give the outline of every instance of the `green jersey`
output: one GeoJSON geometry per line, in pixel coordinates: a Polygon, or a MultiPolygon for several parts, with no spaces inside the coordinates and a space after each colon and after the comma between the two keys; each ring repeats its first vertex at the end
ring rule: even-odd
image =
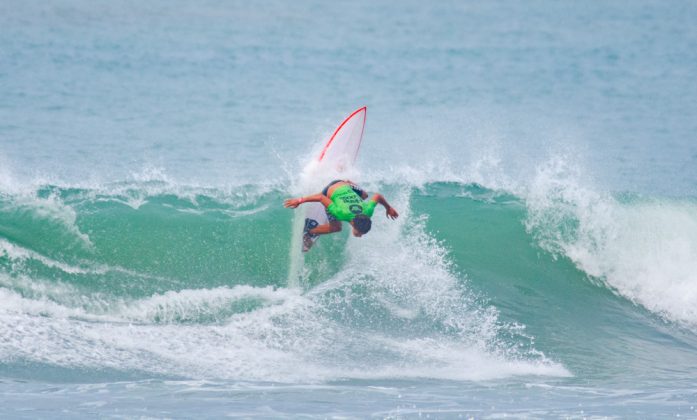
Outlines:
{"type": "Polygon", "coordinates": [[[339,187],[335,190],[330,198],[332,202],[327,208],[327,212],[336,218],[337,220],[351,222],[357,214],[362,214],[371,217],[377,204],[374,200],[363,201],[361,197],[355,193],[350,185],[344,185],[339,187]]]}

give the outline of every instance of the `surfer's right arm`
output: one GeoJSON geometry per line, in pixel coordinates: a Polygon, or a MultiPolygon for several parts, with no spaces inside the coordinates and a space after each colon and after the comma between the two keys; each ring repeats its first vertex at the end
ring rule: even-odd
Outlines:
{"type": "Polygon", "coordinates": [[[321,193],[316,194],[304,197],[294,198],[288,199],[284,201],[284,207],[289,208],[297,208],[301,204],[307,202],[318,202],[322,203],[326,208],[331,204],[331,200],[328,197],[321,193]]]}

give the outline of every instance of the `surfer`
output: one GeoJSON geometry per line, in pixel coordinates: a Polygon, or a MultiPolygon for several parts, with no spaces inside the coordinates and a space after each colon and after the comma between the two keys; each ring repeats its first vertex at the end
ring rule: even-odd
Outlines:
{"type": "Polygon", "coordinates": [[[371,230],[371,217],[377,204],[381,204],[386,210],[386,216],[394,221],[398,216],[398,212],[392,207],[388,203],[382,195],[378,193],[374,194],[367,202],[368,194],[354,183],[348,180],[335,180],[326,186],[320,193],[304,197],[288,199],[284,201],[284,208],[296,208],[301,204],[307,202],[319,202],[324,205],[329,223],[321,225],[313,224],[311,219],[306,219],[303,240],[305,248],[309,249],[312,244],[312,239],[319,235],[334,233],[342,230],[342,221],[348,222],[352,227],[353,236],[360,237],[371,230]]]}

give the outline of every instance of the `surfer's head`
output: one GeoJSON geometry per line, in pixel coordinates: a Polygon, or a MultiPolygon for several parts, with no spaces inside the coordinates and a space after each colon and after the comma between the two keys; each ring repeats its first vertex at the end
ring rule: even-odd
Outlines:
{"type": "Polygon", "coordinates": [[[372,224],[370,217],[363,214],[359,214],[354,217],[351,223],[353,227],[353,236],[359,237],[366,233],[370,231],[372,224]]]}

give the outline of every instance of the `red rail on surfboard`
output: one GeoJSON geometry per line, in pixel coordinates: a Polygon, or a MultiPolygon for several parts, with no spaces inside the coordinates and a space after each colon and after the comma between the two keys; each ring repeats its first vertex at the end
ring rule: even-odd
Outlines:
{"type": "Polygon", "coordinates": [[[352,155],[353,160],[349,163],[355,161],[362,139],[366,119],[367,107],[365,106],[356,110],[350,115],[340,124],[324,147],[319,156],[318,160],[322,161],[330,150],[339,149],[334,153],[328,153],[331,155],[337,155],[344,154],[354,148],[352,155]]]}

